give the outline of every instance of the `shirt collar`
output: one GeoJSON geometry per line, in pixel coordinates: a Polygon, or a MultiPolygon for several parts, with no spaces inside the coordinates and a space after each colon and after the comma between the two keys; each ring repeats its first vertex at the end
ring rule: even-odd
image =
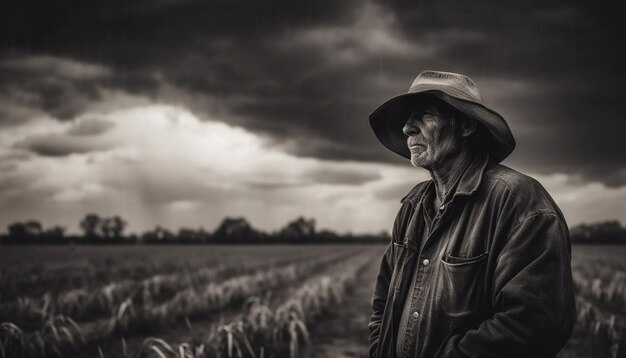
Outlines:
{"type": "MultiPolygon", "coordinates": [[[[489,155],[478,155],[473,157],[471,161],[460,177],[454,193],[451,200],[460,195],[468,196],[473,194],[479,187],[486,168],[490,160],[489,155]]],[[[414,207],[420,201],[430,185],[434,185],[434,182],[431,178],[430,180],[417,184],[406,196],[401,199],[401,204],[408,200],[414,207]]]]}

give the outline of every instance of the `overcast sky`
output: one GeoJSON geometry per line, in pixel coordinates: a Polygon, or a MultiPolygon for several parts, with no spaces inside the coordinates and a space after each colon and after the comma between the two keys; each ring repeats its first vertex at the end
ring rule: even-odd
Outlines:
{"type": "Polygon", "coordinates": [[[300,215],[317,218],[318,227],[340,231],[369,232],[388,231],[405,193],[429,175],[380,145],[369,128],[367,115],[387,98],[406,91],[416,75],[425,68],[465,73],[476,81],[487,105],[505,116],[517,140],[517,150],[502,163],[535,177],[546,187],[563,210],[569,225],[617,218],[626,224],[626,159],[624,147],[625,33],[620,10],[590,2],[515,1],[503,7],[502,2],[400,1],[197,1],[169,0],[24,2],[0,5],[0,232],[11,222],[38,218],[46,226],[60,224],[75,233],[85,212],[124,216],[132,233],[159,226],[213,229],[226,216],[245,216],[256,228],[274,230],[300,215]]]}

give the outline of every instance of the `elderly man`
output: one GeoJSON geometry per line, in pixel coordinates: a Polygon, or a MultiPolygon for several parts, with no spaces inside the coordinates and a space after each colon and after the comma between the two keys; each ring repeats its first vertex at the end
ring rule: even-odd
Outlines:
{"type": "Polygon", "coordinates": [[[384,146],[430,172],[432,179],[418,184],[401,200],[402,205],[393,226],[392,240],[382,258],[372,303],[373,311],[370,321],[370,357],[388,358],[437,357],[554,357],[570,337],[575,316],[569,233],[562,213],[545,189],[534,179],[500,164],[514,149],[515,142],[506,122],[499,114],[483,105],[478,89],[472,80],[464,75],[446,72],[424,71],[418,75],[407,93],[392,98],[376,109],[369,118],[373,130],[384,146]]]}

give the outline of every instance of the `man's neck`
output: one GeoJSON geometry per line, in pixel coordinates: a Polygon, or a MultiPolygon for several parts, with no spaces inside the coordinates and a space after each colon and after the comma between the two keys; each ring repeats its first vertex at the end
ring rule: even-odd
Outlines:
{"type": "Polygon", "coordinates": [[[435,208],[438,208],[445,200],[449,200],[450,191],[457,179],[462,173],[474,156],[470,151],[464,148],[457,155],[449,158],[441,164],[430,169],[429,171],[434,182],[436,191],[435,208]]]}

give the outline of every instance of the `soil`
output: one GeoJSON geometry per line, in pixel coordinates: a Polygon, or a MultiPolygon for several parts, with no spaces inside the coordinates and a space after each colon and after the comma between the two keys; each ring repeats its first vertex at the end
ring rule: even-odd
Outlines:
{"type": "Polygon", "coordinates": [[[310,345],[303,354],[303,358],[319,358],[368,357],[368,343],[369,331],[367,327],[371,313],[371,302],[376,276],[378,272],[378,265],[371,264],[360,275],[354,288],[341,305],[333,309],[324,316],[320,318],[311,330],[311,338],[310,345]]]}
{"type": "MultiPolygon", "coordinates": [[[[231,306],[224,310],[196,317],[190,317],[188,323],[183,319],[179,319],[170,327],[154,332],[153,337],[157,337],[175,346],[184,342],[202,342],[209,334],[213,328],[221,322],[232,322],[239,318],[241,310],[240,303],[231,306]]],[[[101,358],[97,348],[101,348],[104,357],[123,357],[121,338],[110,338],[84,349],[79,356],[93,358],[101,358]]],[[[272,302],[281,302],[286,297],[298,286],[309,280],[313,280],[324,274],[328,275],[334,273],[341,262],[329,266],[308,278],[303,282],[294,286],[282,287],[271,291],[272,302]]],[[[141,346],[145,336],[138,335],[127,337],[125,342],[127,351],[131,356],[141,346]]],[[[339,316],[343,312],[337,309],[337,312],[332,312],[320,322],[324,325],[326,320],[332,321],[334,316],[339,316]]],[[[360,282],[356,290],[351,293],[352,297],[364,283],[360,282]]],[[[348,298],[342,306],[350,305],[352,298],[348,298]]],[[[358,278],[361,282],[366,274],[365,270],[358,278]]],[[[364,328],[367,330],[367,316],[364,328]]],[[[322,355],[318,357],[335,357],[322,355]]],[[[373,289],[373,278],[371,278],[371,283],[373,289]]],[[[350,315],[355,313],[344,312],[350,315]]],[[[367,343],[367,334],[365,338],[367,343]]]]}

